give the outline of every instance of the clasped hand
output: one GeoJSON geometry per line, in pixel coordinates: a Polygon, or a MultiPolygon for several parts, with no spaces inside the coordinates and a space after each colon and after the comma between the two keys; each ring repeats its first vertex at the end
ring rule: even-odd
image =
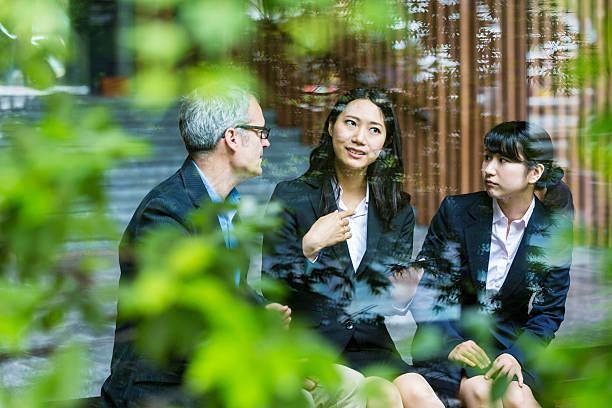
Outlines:
{"type": "Polygon", "coordinates": [[[321,217],[316,221],[302,239],[302,248],[305,257],[314,262],[320,250],[346,240],[352,237],[350,230],[348,217],[354,215],[356,211],[340,211],[336,211],[321,217]]]}
{"type": "Polygon", "coordinates": [[[516,358],[508,353],[502,353],[491,363],[490,359],[482,348],[472,340],[468,340],[457,345],[448,355],[449,360],[465,364],[471,367],[477,367],[484,369],[491,366],[484,376],[486,380],[496,380],[504,377],[511,381],[516,375],[520,387],[523,387],[523,381],[522,370],[520,364],[516,358]]]}

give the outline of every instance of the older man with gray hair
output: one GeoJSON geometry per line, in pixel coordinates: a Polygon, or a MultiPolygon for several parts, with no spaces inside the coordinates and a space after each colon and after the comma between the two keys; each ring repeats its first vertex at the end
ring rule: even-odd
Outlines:
{"type": "MultiPolygon", "coordinates": [[[[198,229],[188,215],[207,202],[226,202],[237,204],[239,197],[235,187],[245,180],[260,175],[263,150],[269,146],[269,130],[266,126],[261,107],[251,94],[238,87],[215,84],[199,88],[181,100],[179,115],[179,130],[189,155],[179,170],[148,193],[137,208],[123,235],[119,248],[119,259],[121,272],[120,285],[132,280],[139,271],[134,251],[151,230],[163,227],[176,228],[188,234],[198,234],[198,229]]],[[[150,362],[135,350],[132,335],[135,323],[124,320],[119,306],[110,375],[101,389],[102,407],[163,406],[172,405],[189,406],[194,404],[182,388],[182,382],[185,362],[175,361],[163,369],[150,362]]],[[[232,233],[232,221],[236,211],[217,214],[219,227],[223,233],[228,249],[236,245],[232,233]]],[[[272,304],[267,306],[280,310],[286,321],[290,320],[290,309],[278,304],[272,304]]],[[[238,272],[235,283],[240,286],[245,282],[238,272]]]]}

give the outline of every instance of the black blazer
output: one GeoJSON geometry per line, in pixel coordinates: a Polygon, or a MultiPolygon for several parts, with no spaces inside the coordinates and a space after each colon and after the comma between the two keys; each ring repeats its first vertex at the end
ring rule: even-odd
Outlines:
{"type": "Polygon", "coordinates": [[[446,197],[432,220],[422,249],[417,259],[427,265],[421,285],[430,285],[439,291],[440,304],[444,307],[454,304],[460,306],[462,318],[470,311],[488,312],[492,323],[484,332],[472,331],[465,323],[464,319],[443,321],[444,347],[440,356],[445,357],[459,343],[471,339],[484,346],[492,359],[503,352],[515,356],[525,370],[531,361],[538,349],[537,345],[545,346],[552,340],[564,317],[565,303],[570,281],[569,271],[571,262],[571,237],[561,246],[553,238],[561,238],[560,232],[572,233],[567,217],[555,217],[536,198],[535,207],[505,281],[496,297],[492,306],[484,300],[489,257],[492,219],[492,199],[484,192],[446,197]]]}
{"type": "MultiPolygon", "coordinates": [[[[101,397],[103,407],[131,407],[152,399],[157,403],[174,404],[185,406],[195,405],[194,401],[182,389],[182,378],[185,367],[185,361],[172,361],[169,365],[162,367],[157,366],[136,352],[132,341],[134,322],[125,321],[121,316],[120,304],[118,310],[118,320],[111,364],[111,374],[102,386],[101,397]]],[[[175,228],[189,235],[197,234],[198,229],[189,215],[210,200],[202,181],[189,156],[177,172],[157,186],[146,195],[135,212],[123,235],[119,249],[119,259],[121,272],[120,285],[134,278],[137,271],[134,250],[148,235],[153,230],[163,227],[175,228]]],[[[210,222],[211,228],[220,228],[215,216],[210,222]]],[[[241,286],[245,288],[244,279],[241,279],[241,286]]],[[[247,270],[245,265],[242,271],[247,270]]]]}
{"type": "MultiPolygon", "coordinates": [[[[391,221],[388,227],[378,215],[372,202],[369,204],[367,226],[367,249],[357,271],[354,271],[346,241],[321,250],[315,263],[310,263],[304,256],[302,250],[302,238],[318,218],[338,209],[330,182],[323,186],[319,177],[302,177],[291,181],[282,182],[277,185],[271,198],[271,202],[279,202],[282,208],[280,213],[281,223],[280,227],[264,236],[263,276],[280,280],[288,289],[287,297],[278,301],[288,304],[292,308],[294,317],[304,322],[334,344],[341,354],[353,336],[359,344],[367,344],[370,350],[380,350],[380,360],[387,360],[392,353],[392,359],[399,359],[399,355],[384,324],[384,315],[392,313],[394,309],[388,291],[390,285],[389,276],[394,270],[406,267],[411,260],[413,239],[414,214],[410,205],[406,204],[391,221]],[[327,200],[327,206],[321,194],[322,190],[327,200]]],[[[348,361],[353,368],[361,369],[362,363],[348,361]]],[[[277,295],[267,292],[266,297],[279,299],[277,295]]],[[[371,355],[373,360],[378,358],[375,351],[371,355]]],[[[388,361],[369,361],[373,363],[388,361]]]]}

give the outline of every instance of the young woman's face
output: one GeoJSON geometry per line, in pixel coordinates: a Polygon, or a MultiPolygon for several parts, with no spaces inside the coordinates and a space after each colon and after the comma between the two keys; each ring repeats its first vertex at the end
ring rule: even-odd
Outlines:
{"type": "Polygon", "coordinates": [[[533,187],[535,183],[541,175],[540,168],[533,169],[529,169],[525,163],[513,161],[506,157],[497,153],[492,153],[486,150],[482,164],[482,175],[487,193],[493,198],[500,200],[506,200],[522,194],[529,194],[533,192],[533,187]]]}
{"type": "Polygon", "coordinates": [[[329,124],[328,130],[332,138],[332,142],[335,155],[335,165],[345,169],[360,170],[365,169],[378,158],[386,139],[386,131],[383,114],[380,108],[367,99],[357,99],[349,103],[333,124],[329,124]]]}

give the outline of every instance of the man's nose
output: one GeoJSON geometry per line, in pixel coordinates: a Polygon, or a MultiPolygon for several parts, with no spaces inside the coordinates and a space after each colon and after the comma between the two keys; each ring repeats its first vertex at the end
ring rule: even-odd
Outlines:
{"type": "Polygon", "coordinates": [[[270,142],[267,138],[265,139],[261,139],[263,149],[264,148],[270,147],[270,142]]]}

